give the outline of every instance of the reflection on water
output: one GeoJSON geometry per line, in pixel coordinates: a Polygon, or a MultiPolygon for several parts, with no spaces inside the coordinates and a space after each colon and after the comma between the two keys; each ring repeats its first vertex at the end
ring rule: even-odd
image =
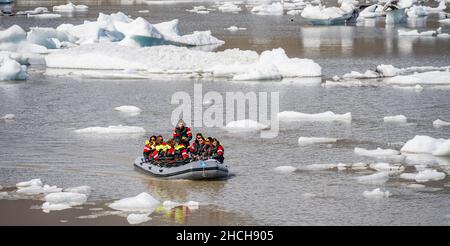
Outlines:
{"type": "Polygon", "coordinates": [[[427,24],[427,17],[422,17],[418,18],[408,18],[407,21],[407,26],[411,28],[425,28],[427,24]]]}

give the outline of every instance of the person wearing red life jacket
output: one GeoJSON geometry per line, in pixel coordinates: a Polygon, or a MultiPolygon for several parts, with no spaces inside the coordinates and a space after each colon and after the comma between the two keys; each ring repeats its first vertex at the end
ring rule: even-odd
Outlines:
{"type": "Polygon", "coordinates": [[[189,144],[192,139],[192,135],[191,130],[190,128],[185,126],[185,122],[181,119],[180,119],[177,124],[177,127],[174,129],[173,134],[173,138],[186,146],[187,146],[191,145],[189,144]]]}
{"type": "Polygon", "coordinates": [[[217,160],[221,163],[223,163],[224,159],[224,149],[220,143],[215,137],[212,142],[211,156],[212,158],[217,160]]]}

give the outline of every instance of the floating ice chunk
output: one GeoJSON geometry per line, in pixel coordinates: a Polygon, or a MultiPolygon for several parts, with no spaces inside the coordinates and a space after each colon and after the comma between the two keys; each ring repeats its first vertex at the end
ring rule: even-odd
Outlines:
{"type": "Polygon", "coordinates": [[[15,60],[7,56],[2,57],[4,58],[0,58],[0,81],[5,80],[26,80],[28,76],[27,71],[27,67],[24,65],[22,65],[15,60]]]}
{"type": "Polygon", "coordinates": [[[30,32],[27,33],[27,38],[28,42],[40,45],[45,47],[49,49],[54,49],[61,48],[61,42],[67,42],[76,43],[77,39],[65,31],[60,31],[56,29],[50,28],[41,28],[37,27],[35,28],[31,28],[30,32]]]}
{"type": "Polygon", "coordinates": [[[47,8],[45,7],[38,7],[33,10],[21,11],[16,12],[16,15],[35,15],[40,14],[47,13],[49,12],[47,8]]]}
{"type": "Polygon", "coordinates": [[[365,191],[363,192],[363,196],[367,198],[371,198],[378,199],[383,198],[387,198],[392,194],[388,191],[383,191],[379,189],[381,188],[377,188],[371,191],[365,191]]]}
{"type": "Polygon", "coordinates": [[[279,113],[278,114],[278,119],[281,121],[315,121],[330,122],[337,121],[341,122],[350,123],[352,119],[351,114],[350,112],[343,114],[336,114],[330,111],[325,112],[323,113],[311,114],[292,111],[284,111],[279,113]]]}
{"type": "Polygon", "coordinates": [[[439,23],[443,25],[450,25],[450,18],[445,19],[439,20],[438,21],[439,23]]]}
{"type": "Polygon", "coordinates": [[[45,202],[41,207],[44,212],[57,211],[68,209],[72,208],[68,205],[63,203],[59,203],[55,204],[47,202],[45,202]]]}
{"type": "Polygon", "coordinates": [[[378,148],[374,150],[369,150],[362,148],[356,147],[354,150],[355,154],[363,156],[378,157],[390,156],[395,155],[400,155],[400,152],[396,150],[390,149],[384,149],[378,148]]]}
{"type": "Polygon", "coordinates": [[[358,20],[366,18],[372,18],[381,17],[383,14],[383,10],[382,12],[383,6],[379,4],[374,4],[363,9],[359,14],[358,20]]]}
{"type": "Polygon", "coordinates": [[[444,179],[446,175],[445,173],[436,171],[437,170],[431,169],[426,169],[422,171],[421,171],[416,175],[415,180],[420,183],[431,181],[435,181],[444,179]]]}
{"type": "Polygon", "coordinates": [[[145,192],[144,192],[134,197],[130,197],[126,198],[116,201],[109,205],[109,207],[116,210],[133,212],[136,211],[147,212],[151,211],[152,212],[160,203],[159,201],[154,198],[149,194],[145,192]]]}
{"type": "Polygon", "coordinates": [[[70,192],[57,192],[55,193],[51,193],[45,196],[45,200],[50,204],[65,204],[69,206],[78,206],[84,204],[87,200],[87,195],[78,193],[70,192]]]}
{"type": "Polygon", "coordinates": [[[300,137],[298,140],[298,144],[301,146],[305,146],[313,144],[321,144],[332,143],[336,143],[338,139],[334,138],[316,137],[300,137]]]}
{"type": "Polygon", "coordinates": [[[351,165],[351,169],[356,170],[364,170],[368,168],[366,163],[354,163],[351,165]]]}
{"type": "Polygon", "coordinates": [[[409,180],[415,180],[417,175],[417,173],[403,173],[398,176],[402,179],[409,180]]]}
{"type": "Polygon", "coordinates": [[[0,43],[6,43],[10,42],[13,43],[17,43],[21,41],[25,40],[26,36],[26,32],[19,26],[18,25],[14,25],[4,30],[0,31],[0,43]]]}
{"type": "Polygon", "coordinates": [[[241,7],[240,7],[235,4],[231,2],[226,2],[224,3],[219,5],[217,8],[219,11],[224,12],[238,13],[239,12],[242,10],[241,7]]]}
{"type": "Polygon", "coordinates": [[[76,133],[86,133],[105,134],[138,134],[145,133],[145,129],[141,127],[135,126],[126,126],[118,125],[118,126],[98,127],[91,127],[75,130],[76,133]]]}
{"type": "Polygon", "coordinates": [[[53,11],[58,12],[81,12],[88,11],[88,6],[84,5],[74,5],[73,3],[69,2],[69,3],[65,5],[53,6],[53,11]]]}
{"type": "Polygon", "coordinates": [[[46,184],[43,187],[44,194],[45,193],[47,194],[52,193],[61,192],[62,190],[62,188],[58,188],[55,184],[55,186],[51,186],[46,184]]]}
{"type": "Polygon", "coordinates": [[[150,218],[148,213],[144,214],[130,214],[127,216],[127,220],[129,224],[138,224],[146,222],[150,220],[152,218],[150,218]]]}
{"type": "Polygon", "coordinates": [[[8,114],[4,115],[1,119],[6,120],[11,120],[15,119],[15,115],[13,114],[8,114]]]}
{"type": "Polygon", "coordinates": [[[438,119],[434,121],[433,120],[433,125],[436,129],[437,128],[445,126],[450,126],[450,122],[445,121],[438,119]]]}
{"type": "Polygon", "coordinates": [[[29,15],[27,16],[30,17],[41,19],[50,19],[59,18],[63,17],[59,14],[51,13],[45,13],[45,14],[29,15]]]}
{"type": "Polygon", "coordinates": [[[84,185],[82,186],[72,187],[66,188],[65,187],[64,192],[68,192],[84,194],[87,196],[89,196],[92,190],[90,186],[84,185]]]}
{"type": "Polygon", "coordinates": [[[241,30],[245,30],[248,28],[234,26],[230,26],[230,27],[224,29],[229,31],[231,32],[235,32],[241,30]]]}
{"type": "Polygon", "coordinates": [[[42,186],[43,184],[41,180],[39,179],[33,179],[31,180],[17,183],[16,186],[16,187],[20,188],[24,187],[37,186],[42,186]]]}
{"type": "Polygon", "coordinates": [[[379,172],[374,174],[357,177],[357,181],[360,183],[369,184],[382,184],[388,181],[389,177],[389,173],[387,172],[379,172]]]}
{"type": "Polygon", "coordinates": [[[353,79],[351,78],[358,79],[362,79],[377,78],[381,76],[376,72],[371,70],[367,70],[366,72],[362,74],[358,72],[354,71],[353,71],[349,73],[344,74],[343,77],[345,79],[353,79]]]}
{"type": "Polygon", "coordinates": [[[274,171],[278,173],[291,173],[297,170],[298,169],[292,166],[279,166],[275,168],[274,167],[274,171]]]}
{"type": "Polygon", "coordinates": [[[419,6],[415,5],[406,10],[406,15],[410,18],[414,18],[423,17],[428,15],[428,13],[424,7],[423,6],[419,6]]]}
{"type": "Polygon", "coordinates": [[[251,9],[251,12],[258,15],[283,15],[284,11],[283,5],[282,4],[278,2],[273,2],[275,3],[268,4],[264,4],[256,6],[251,9]]]}
{"type": "Polygon", "coordinates": [[[392,65],[388,65],[380,64],[382,65],[378,65],[376,71],[381,74],[384,76],[382,77],[391,77],[395,76],[399,74],[401,70],[397,68],[392,65]]]}
{"type": "Polygon", "coordinates": [[[207,7],[200,5],[202,6],[193,6],[193,9],[188,9],[185,11],[201,14],[206,14],[210,13],[210,10],[206,8],[207,7]]]}
{"type": "Polygon", "coordinates": [[[450,84],[450,72],[446,71],[431,71],[429,72],[417,73],[410,75],[401,75],[390,78],[386,80],[387,83],[398,84],[450,84]]]}
{"type": "Polygon", "coordinates": [[[447,139],[437,139],[427,136],[416,135],[413,139],[409,140],[401,149],[402,152],[419,153],[424,153],[431,154],[437,156],[445,156],[450,155],[450,139],[446,140],[447,139]]]}
{"type": "Polygon", "coordinates": [[[383,118],[384,122],[393,123],[407,123],[407,117],[403,115],[397,115],[393,116],[387,116],[383,118]]]}
{"type": "Polygon", "coordinates": [[[327,170],[337,168],[337,164],[309,164],[311,165],[302,166],[298,167],[299,170],[310,171],[316,171],[327,170]]]}
{"type": "Polygon", "coordinates": [[[405,169],[403,166],[397,165],[392,165],[388,163],[374,163],[369,165],[370,168],[381,172],[397,173],[401,172],[405,169]]]}
{"type": "Polygon", "coordinates": [[[27,195],[34,195],[43,194],[44,192],[44,191],[43,187],[39,186],[29,186],[27,187],[19,188],[17,191],[17,193],[27,195]]]}
{"type": "Polygon", "coordinates": [[[266,125],[250,119],[243,119],[245,120],[241,120],[233,121],[229,122],[225,127],[226,130],[231,131],[257,131],[268,128],[268,126],[266,125]]]}
{"type": "Polygon", "coordinates": [[[282,76],[280,72],[276,66],[272,65],[260,65],[258,66],[249,68],[249,70],[242,74],[238,74],[233,76],[232,80],[239,81],[248,81],[269,80],[281,80],[282,76]]]}
{"type": "Polygon", "coordinates": [[[421,184],[417,184],[413,183],[415,184],[410,184],[407,186],[408,188],[417,189],[422,189],[426,187],[426,186],[421,184]]]}
{"type": "Polygon", "coordinates": [[[119,111],[126,113],[140,113],[142,110],[139,108],[135,106],[129,105],[123,105],[125,106],[115,107],[114,110],[119,111]]]}

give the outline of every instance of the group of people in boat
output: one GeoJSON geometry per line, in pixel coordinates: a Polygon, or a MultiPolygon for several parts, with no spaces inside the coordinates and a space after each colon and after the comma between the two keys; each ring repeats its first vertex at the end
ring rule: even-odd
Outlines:
{"type": "Polygon", "coordinates": [[[146,161],[151,161],[160,164],[167,164],[186,163],[199,160],[215,159],[222,163],[224,160],[224,149],[220,143],[216,138],[209,137],[205,138],[201,133],[197,133],[194,142],[190,143],[193,136],[190,128],[185,126],[185,123],[181,118],[173,132],[173,136],[166,142],[161,135],[155,136],[151,136],[149,140],[147,140],[144,148],[143,155],[146,161]]]}

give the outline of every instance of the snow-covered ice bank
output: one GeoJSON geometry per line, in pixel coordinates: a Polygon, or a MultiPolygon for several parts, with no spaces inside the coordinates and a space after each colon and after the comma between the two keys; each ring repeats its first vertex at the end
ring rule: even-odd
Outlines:
{"type": "Polygon", "coordinates": [[[325,112],[321,113],[313,114],[304,113],[292,111],[284,111],[279,113],[278,114],[278,119],[281,121],[287,121],[285,122],[294,121],[309,121],[330,122],[337,121],[341,122],[350,123],[352,119],[351,114],[350,112],[343,114],[336,114],[330,111],[325,112]]]}
{"type": "Polygon", "coordinates": [[[253,51],[242,51],[238,49],[233,49],[217,52],[206,52],[193,50],[183,47],[170,46],[136,47],[127,47],[109,43],[84,45],[69,49],[53,52],[45,57],[47,68],[57,68],[115,70],[133,69],[146,72],[149,77],[157,75],[170,75],[184,77],[207,77],[226,78],[236,80],[260,80],[305,77],[316,77],[321,76],[321,67],[313,61],[308,59],[289,58],[281,48],[263,52],[259,55],[253,51]]]}
{"type": "Polygon", "coordinates": [[[387,116],[383,118],[383,121],[389,123],[407,123],[407,117],[403,115],[397,115],[393,116],[387,116]]]}
{"type": "Polygon", "coordinates": [[[224,29],[229,31],[231,32],[235,32],[241,30],[245,30],[248,28],[234,26],[230,26],[230,27],[224,29]]]}
{"type": "Polygon", "coordinates": [[[279,166],[275,168],[274,167],[274,171],[278,173],[291,173],[297,170],[297,168],[292,166],[279,166]]]}
{"type": "Polygon", "coordinates": [[[122,105],[124,106],[115,107],[114,110],[126,113],[134,114],[138,114],[142,112],[142,110],[138,107],[131,105],[122,105]]]}
{"type": "Polygon", "coordinates": [[[283,5],[282,4],[278,2],[273,2],[275,3],[268,4],[264,4],[256,6],[251,9],[251,12],[258,15],[283,15],[284,11],[283,5]]]}
{"type": "Polygon", "coordinates": [[[363,196],[367,198],[371,198],[378,199],[383,198],[387,198],[392,194],[388,191],[383,191],[379,188],[377,188],[371,191],[365,191],[363,192],[363,196]]]}
{"type": "Polygon", "coordinates": [[[450,122],[441,120],[440,119],[436,119],[438,120],[433,121],[433,126],[436,128],[447,126],[450,126],[450,122]]]}
{"type": "Polygon", "coordinates": [[[315,144],[325,144],[336,143],[338,139],[336,138],[317,137],[300,137],[298,140],[298,144],[301,146],[305,146],[315,144]]]}
{"type": "Polygon", "coordinates": [[[105,134],[138,134],[145,133],[145,129],[141,127],[133,126],[128,126],[116,125],[118,126],[98,127],[91,127],[75,130],[76,133],[86,133],[105,134]]]}
{"type": "Polygon", "coordinates": [[[74,5],[73,3],[69,2],[69,3],[65,5],[53,6],[53,11],[58,12],[81,12],[88,11],[88,6],[84,5],[74,5]]]}
{"type": "Polygon", "coordinates": [[[414,138],[405,143],[405,145],[401,148],[400,152],[419,153],[431,154],[435,156],[450,156],[450,139],[437,139],[427,136],[420,135],[416,135],[414,138]]]}
{"type": "Polygon", "coordinates": [[[151,213],[160,203],[159,201],[154,198],[149,194],[145,192],[143,192],[138,195],[134,197],[130,197],[126,198],[116,201],[109,205],[108,206],[113,209],[122,211],[131,212],[149,212],[151,213]]]}
{"type": "Polygon", "coordinates": [[[249,119],[245,119],[243,120],[231,121],[225,126],[225,130],[232,132],[249,132],[262,130],[268,128],[269,126],[253,120],[249,119]]]}

